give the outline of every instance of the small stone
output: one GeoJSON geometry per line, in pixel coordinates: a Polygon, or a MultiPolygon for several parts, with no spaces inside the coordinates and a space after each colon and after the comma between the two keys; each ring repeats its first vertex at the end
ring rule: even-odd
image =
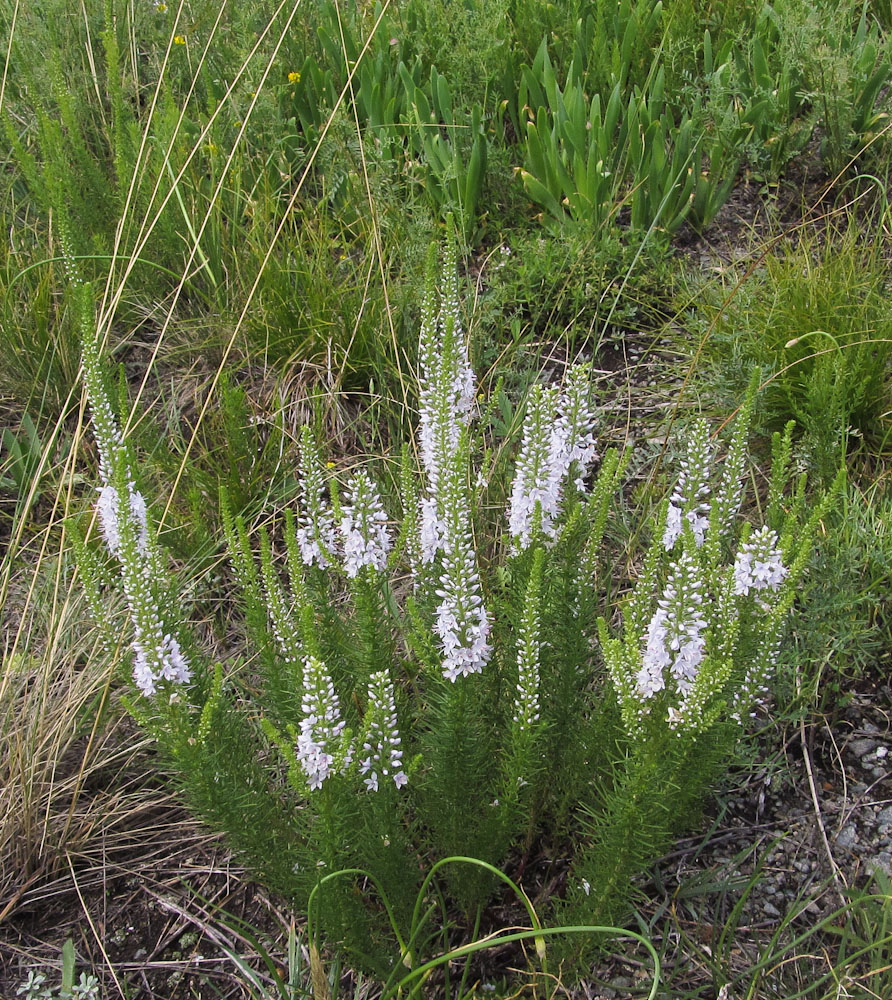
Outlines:
{"type": "Polygon", "coordinates": [[[835,842],[837,846],[850,851],[854,846],[857,840],[857,833],[854,825],[850,824],[843,828],[837,836],[835,842]]]}
{"type": "Polygon", "coordinates": [[[878,813],[876,820],[878,826],[892,825],[892,806],[887,806],[878,813]]]}
{"type": "Polygon", "coordinates": [[[767,915],[774,918],[778,918],[782,915],[780,911],[771,901],[766,901],[762,906],[763,912],[767,915]]]}
{"type": "Polygon", "coordinates": [[[877,870],[884,874],[888,875],[892,869],[892,854],[885,852],[879,852],[872,858],[868,859],[866,865],[869,870],[877,870]]]}
{"type": "Polygon", "coordinates": [[[869,753],[877,747],[877,741],[867,738],[861,738],[852,741],[847,744],[847,748],[851,753],[860,758],[869,753]]]}
{"type": "Polygon", "coordinates": [[[881,746],[876,749],[875,755],[877,759],[883,759],[888,756],[889,750],[887,746],[881,746]]]}

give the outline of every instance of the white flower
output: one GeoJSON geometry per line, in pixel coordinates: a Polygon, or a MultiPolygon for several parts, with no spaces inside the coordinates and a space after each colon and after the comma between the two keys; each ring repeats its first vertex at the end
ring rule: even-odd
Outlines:
{"type": "Polygon", "coordinates": [[[190,668],[177,639],[164,630],[158,612],[157,589],[157,570],[149,542],[146,502],[133,483],[128,484],[127,509],[122,512],[121,498],[116,485],[108,483],[99,490],[97,511],[102,532],[110,552],[119,560],[121,579],[134,631],[132,643],[134,680],[141,693],[147,697],[155,695],[159,680],[182,685],[191,679],[190,668]],[[121,512],[135,540],[135,546],[124,546],[121,533],[121,512]]]}
{"type": "Polygon", "coordinates": [[[431,495],[438,496],[441,478],[450,465],[459,446],[463,428],[469,424],[474,398],[476,380],[469,362],[468,349],[461,325],[457,289],[457,267],[454,248],[449,246],[444,264],[444,294],[438,310],[434,288],[429,289],[423,306],[419,353],[420,414],[418,436],[422,461],[428,477],[431,495]]]}
{"type": "Polygon", "coordinates": [[[440,639],[443,656],[442,668],[445,679],[454,682],[458,677],[481,671],[490,658],[491,648],[488,642],[490,625],[480,592],[480,583],[476,565],[476,558],[468,525],[470,517],[466,500],[459,487],[454,486],[444,499],[446,514],[442,567],[437,594],[442,600],[437,610],[435,630],[440,639]]]}
{"type": "Polygon", "coordinates": [[[564,448],[563,438],[554,434],[557,390],[535,385],[531,392],[524,428],[521,450],[517,460],[509,507],[509,528],[516,547],[524,548],[530,544],[534,530],[538,529],[547,537],[553,537],[555,531],[553,523],[559,511],[562,475],[560,470],[564,448]]]}
{"type": "Polygon", "coordinates": [[[370,791],[379,791],[379,776],[392,779],[398,789],[408,783],[408,778],[402,769],[402,757],[401,738],[398,731],[393,686],[386,671],[373,673],[368,688],[368,695],[371,720],[368,737],[362,748],[362,752],[368,755],[360,761],[360,773],[369,775],[363,782],[370,791]]]}
{"type": "Polygon", "coordinates": [[[121,581],[133,630],[132,647],[134,680],[141,693],[148,697],[156,693],[158,683],[186,684],[190,679],[190,668],[177,639],[164,628],[159,615],[159,597],[167,583],[157,552],[150,543],[146,500],[133,483],[127,455],[114,413],[106,395],[94,328],[87,326],[82,343],[83,376],[92,416],[93,430],[99,456],[100,487],[96,507],[101,532],[110,552],[118,561],[121,581]]]}
{"type": "Polygon", "coordinates": [[[776,590],[780,587],[788,571],[783,564],[777,545],[777,534],[764,525],[759,531],[755,532],[741,548],[736,556],[734,568],[735,594],[746,596],[752,590],[759,591],[767,589],[776,590]]]}
{"type": "Polygon", "coordinates": [[[434,560],[441,546],[444,528],[443,521],[438,515],[436,498],[432,497],[425,497],[420,500],[420,514],[419,531],[420,551],[422,564],[429,564],[434,560]]]}
{"type": "Polygon", "coordinates": [[[588,469],[597,457],[595,439],[593,433],[595,418],[589,399],[590,365],[576,365],[569,371],[567,391],[558,398],[557,389],[535,385],[532,389],[524,425],[523,439],[516,466],[509,506],[509,529],[517,549],[527,548],[536,529],[548,538],[555,537],[565,479],[572,467],[576,470],[575,487],[582,491],[588,469]]]}
{"type": "MultiPolygon", "coordinates": [[[[317,790],[330,775],[345,725],[340,716],[339,701],[330,677],[323,663],[311,655],[305,662],[304,684],[305,688],[302,703],[303,717],[297,742],[297,758],[308,779],[310,790],[317,790]]],[[[348,750],[347,761],[351,758],[348,750]]]]}
{"type": "Polygon", "coordinates": [[[557,410],[558,418],[552,436],[553,473],[559,480],[563,479],[575,464],[577,474],[573,484],[582,492],[585,487],[585,478],[591,466],[597,459],[596,442],[594,435],[596,416],[591,403],[591,367],[588,363],[572,366],[568,373],[566,389],[560,399],[557,410]]]}
{"type": "Polygon", "coordinates": [[[682,460],[679,478],[670,501],[663,538],[663,547],[669,551],[681,536],[685,518],[691,526],[698,546],[702,544],[708,527],[710,506],[706,499],[710,492],[709,479],[713,450],[709,441],[709,429],[705,421],[697,420],[693,427],[686,458],[682,460]]]}
{"type": "Polygon", "coordinates": [[[703,600],[702,587],[696,562],[688,552],[683,552],[671,573],[657,608],[649,624],[641,667],[636,678],[636,689],[643,699],[651,698],[666,686],[666,669],[671,674],[677,690],[683,694],[690,690],[705,655],[705,631],[708,625],[701,612],[703,600]]]}
{"type": "Polygon", "coordinates": [[[682,534],[683,517],[681,508],[674,503],[670,501],[667,512],[666,524],[663,537],[663,546],[667,551],[672,548],[675,542],[682,534]]]}
{"type": "MultiPolygon", "coordinates": [[[[117,487],[110,482],[99,489],[99,494],[96,505],[101,531],[111,554],[118,557],[121,541],[119,515],[120,498],[117,487]]],[[[135,531],[138,550],[144,556],[148,554],[149,546],[146,503],[144,498],[136,489],[134,483],[128,484],[129,506],[128,514],[131,526],[135,531]]]]}
{"type": "Polygon", "coordinates": [[[667,519],[663,537],[663,545],[667,551],[671,549],[682,533],[682,527],[685,520],[690,524],[697,546],[703,545],[709,522],[708,514],[709,506],[702,504],[684,513],[681,507],[671,500],[667,512],[667,519]]]}
{"type": "Polygon", "coordinates": [[[642,666],[636,678],[636,684],[639,694],[646,699],[652,697],[665,687],[665,668],[671,664],[671,657],[666,647],[666,611],[659,607],[649,623],[645,650],[642,657],[642,666]]]}
{"type": "Polygon", "coordinates": [[[420,504],[419,547],[422,564],[432,563],[439,553],[443,554],[437,594],[441,599],[434,627],[441,644],[443,675],[449,680],[481,670],[492,652],[488,642],[490,625],[482,603],[476,557],[470,532],[470,505],[467,493],[467,431],[473,405],[475,381],[460,323],[457,289],[457,270],[454,247],[450,246],[444,264],[445,291],[438,310],[431,274],[423,308],[419,354],[420,419],[419,424],[419,446],[428,487],[420,504]]]}
{"type": "Polygon", "coordinates": [[[302,427],[300,457],[300,485],[298,523],[296,537],[301,558],[307,566],[315,564],[324,569],[330,565],[329,555],[335,550],[337,533],[331,508],[325,497],[323,473],[315,441],[309,427],[302,427]]]}
{"type": "Polygon", "coordinates": [[[380,572],[386,568],[387,558],[391,543],[387,530],[387,521],[380,498],[367,474],[362,470],[354,477],[350,491],[351,503],[344,507],[340,528],[344,549],[344,570],[350,578],[356,577],[362,567],[368,566],[380,572]]]}

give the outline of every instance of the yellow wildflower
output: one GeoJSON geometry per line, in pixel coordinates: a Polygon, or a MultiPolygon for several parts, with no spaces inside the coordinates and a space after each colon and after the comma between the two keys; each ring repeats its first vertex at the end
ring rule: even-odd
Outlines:
{"type": "Polygon", "coordinates": [[[299,83],[301,79],[301,73],[293,71],[288,74],[288,82],[294,84],[299,83]]]}
{"type": "Polygon", "coordinates": [[[175,45],[186,45],[186,38],[181,35],[175,35],[173,40],[175,45]]]}

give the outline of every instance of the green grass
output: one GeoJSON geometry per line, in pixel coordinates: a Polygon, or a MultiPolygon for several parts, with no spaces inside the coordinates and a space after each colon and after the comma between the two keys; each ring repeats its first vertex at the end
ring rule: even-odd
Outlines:
{"type": "MultiPolygon", "coordinates": [[[[638,510],[653,509],[668,486],[660,467],[675,418],[698,406],[724,419],[739,405],[753,365],[763,372],[752,478],[759,496],[767,475],[767,435],[790,419],[797,421],[795,463],[828,483],[847,464],[850,479],[842,511],[826,519],[783,659],[775,709],[778,719],[832,717],[884,676],[891,631],[885,608],[889,582],[890,347],[892,335],[886,203],[890,4],[844,1],[717,4],[694,0],[540,4],[525,0],[390,0],[389,4],[139,3],[52,0],[38,6],[0,0],[2,38],[0,211],[8,237],[0,248],[0,599],[3,610],[0,733],[9,749],[0,769],[0,911],[8,921],[40,884],[102,865],[107,846],[126,855],[163,794],[142,768],[146,746],[125,719],[120,648],[105,648],[87,613],[65,520],[91,503],[97,470],[81,400],[79,334],[62,257],[69,251],[100,292],[99,325],[110,362],[108,375],[181,580],[192,580],[198,630],[219,655],[246,655],[222,565],[216,495],[223,484],[234,508],[254,524],[293,501],[300,425],[309,422],[328,439],[331,455],[394,454],[415,418],[412,391],[424,254],[452,211],[461,223],[465,321],[474,333],[474,363],[487,389],[502,385],[491,443],[497,460],[511,438],[510,411],[535,373],[581,354],[602,370],[604,439],[637,442],[633,483],[607,534],[634,567],[644,546],[631,526],[638,510]],[[667,191],[657,158],[643,179],[618,158],[608,196],[595,213],[579,194],[597,173],[574,172],[568,137],[554,142],[547,168],[563,174],[552,213],[521,182],[533,108],[517,100],[545,86],[534,65],[544,38],[560,89],[606,103],[616,87],[626,108],[664,74],[673,114],[687,114],[717,154],[685,163],[710,209],[664,229],[662,216],[631,211],[647,184],[667,191]],[[729,222],[745,203],[758,202],[768,227],[729,222]],[[468,174],[473,149],[487,152],[477,189],[468,174]]],[[[791,914],[769,938],[749,938],[736,904],[751,888],[731,872],[681,888],[685,907],[716,928],[718,944],[708,956],[682,925],[661,995],[698,998],[729,983],[729,996],[830,998],[843,987],[877,997],[889,992],[889,880],[861,881],[834,918],[805,932],[791,914]]],[[[674,909],[643,906],[638,918],[668,955],[674,909]]],[[[265,994],[239,961],[234,936],[231,974],[251,997],[265,994]]],[[[556,116],[560,94],[541,101],[556,116]]]]}
{"type": "Polygon", "coordinates": [[[712,280],[692,296],[691,326],[703,332],[700,359],[717,383],[740,388],[754,365],[762,369],[765,386],[760,415],[766,427],[776,428],[793,418],[801,431],[804,460],[827,482],[849,454],[869,462],[885,454],[888,442],[890,403],[888,368],[892,347],[892,309],[889,304],[886,259],[888,251],[882,212],[876,210],[857,215],[843,211],[813,225],[807,223],[788,236],[780,232],[765,249],[758,243],[741,266],[726,268],[719,281],[712,280]]]}

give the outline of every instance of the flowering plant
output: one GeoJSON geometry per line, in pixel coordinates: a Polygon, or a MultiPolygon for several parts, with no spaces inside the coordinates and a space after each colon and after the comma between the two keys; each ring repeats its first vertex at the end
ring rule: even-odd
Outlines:
{"type": "MultiPolygon", "coordinates": [[[[791,435],[777,438],[765,528],[739,527],[747,430],[755,383],[737,423],[716,491],[711,490],[713,451],[705,422],[697,425],[675,491],[662,507],[618,636],[610,634],[607,577],[616,575],[602,540],[628,456],[609,449],[598,466],[591,365],[569,367],[562,386],[535,385],[530,393],[506,508],[493,525],[489,502],[501,486],[469,473],[487,429],[478,427],[477,387],[460,318],[455,251],[448,249],[438,290],[436,251],[430,259],[419,347],[418,466],[404,448],[399,503],[377,487],[371,462],[341,486],[307,427],[301,434],[299,500],[280,525],[253,535],[223,493],[221,507],[232,573],[241,594],[253,655],[211,667],[189,637],[104,387],[86,285],[78,288],[84,320],[84,376],[100,458],[99,525],[129,607],[133,676],[141,697],[128,704],[167,754],[198,811],[227,834],[257,874],[305,909],[312,896],[329,938],[351,947],[355,960],[380,969],[388,952],[372,944],[386,924],[365,890],[374,885],[394,926],[413,924],[422,871],[446,856],[471,856],[480,864],[452,868],[447,887],[450,902],[467,916],[478,913],[496,887],[492,866],[521,872],[546,852],[572,859],[555,907],[577,923],[602,923],[622,916],[633,876],[649,863],[715,777],[769,673],[823,505],[805,519],[803,484],[787,503],[791,435]]],[[[79,542],[85,578],[96,609],[110,630],[93,548],[79,542]]],[[[410,964],[420,942],[406,944],[403,960],[410,964]]]]}

